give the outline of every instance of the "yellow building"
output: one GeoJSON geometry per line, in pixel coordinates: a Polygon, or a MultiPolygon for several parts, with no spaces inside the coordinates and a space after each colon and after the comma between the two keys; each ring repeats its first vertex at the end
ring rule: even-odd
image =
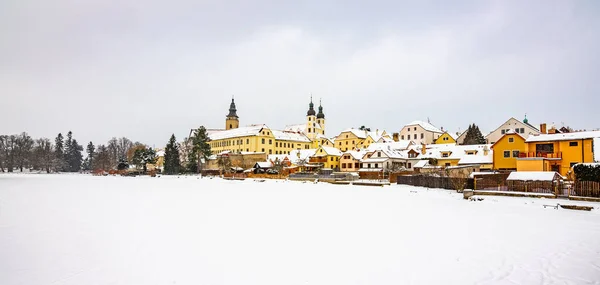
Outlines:
{"type": "Polygon", "coordinates": [[[301,149],[309,149],[314,142],[307,136],[307,132],[317,134],[324,137],[324,130],[319,126],[324,125],[325,121],[322,106],[319,107],[319,114],[315,113],[312,101],[309,105],[309,111],[307,115],[310,124],[302,125],[297,130],[293,129],[281,131],[277,130],[272,130],[263,124],[253,125],[245,127],[239,127],[239,119],[234,99],[232,99],[226,119],[226,126],[225,130],[208,130],[209,142],[212,151],[215,155],[225,151],[239,154],[244,153],[286,154],[290,154],[291,151],[301,149]],[[318,121],[319,127],[315,128],[318,121]]]}
{"type": "Polygon", "coordinates": [[[375,132],[351,128],[343,131],[336,137],[334,144],[335,148],[343,152],[351,150],[356,150],[360,149],[367,148],[372,144],[380,141],[382,137],[392,139],[385,131],[379,132],[381,131],[377,130],[375,132]]]}
{"type": "Polygon", "coordinates": [[[525,153],[527,149],[526,143],[524,138],[519,134],[513,132],[509,132],[504,135],[499,139],[491,146],[494,151],[493,160],[493,169],[498,170],[508,170],[512,171],[517,170],[517,160],[521,155],[521,153],[525,153]]]}
{"type": "Polygon", "coordinates": [[[457,142],[456,137],[446,131],[439,137],[435,140],[435,144],[456,144],[457,142]]]}
{"type": "Polygon", "coordinates": [[[578,163],[587,163],[594,162],[594,146],[594,140],[600,141],[600,131],[581,132],[532,135],[527,138],[525,142],[526,146],[525,151],[521,153],[517,161],[517,171],[555,171],[564,176],[568,175],[574,165],[578,163]]]}
{"type": "Polygon", "coordinates": [[[328,169],[339,170],[340,163],[340,159],[342,155],[342,152],[335,148],[322,146],[317,149],[315,153],[310,159],[310,164],[320,164],[323,168],[328,169]]]}

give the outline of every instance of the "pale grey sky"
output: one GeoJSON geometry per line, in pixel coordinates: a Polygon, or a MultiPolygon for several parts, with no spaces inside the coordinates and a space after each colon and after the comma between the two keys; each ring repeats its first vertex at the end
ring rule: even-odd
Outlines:
{"type": "Polygon", "coordinates": [[[159,147],[164,145],[172,132],[180,140],[194,127],[223,128],[231,94],[235,94],[241,125],[264,123],[273,128],[304,122],[310,93],[323,100],[328,134],[333,135],[345,128],[362,126],[397,131],[407,122],[429,118],[434,125],[457,132],[474,122],[484,131],[492,130],[512,116],[522,119],[525,112],[533,125],[543,122],[568,125],[577,129],[600,128],[599,104],[600,75],[600,4],[596,1],[291,1],[217,1],[7,0],[0,3],[0,88],[1,104],[0,135],[28,131],[32,136],[53,138],[57,133],[72,130],[80,143],[104,143],[112,136],[123,136],[159,147]]]}

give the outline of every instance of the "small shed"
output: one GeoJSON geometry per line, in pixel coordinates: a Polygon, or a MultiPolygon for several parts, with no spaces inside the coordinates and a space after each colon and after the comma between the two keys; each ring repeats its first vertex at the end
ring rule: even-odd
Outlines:
{"type": "Polygon", "coordinates": [[[272,168],[273,166],[271,162],[265,161],[267,162],[256,162],[254,166],[253,165],[254,173],[263,173],[267,170],[272,168]]]}
{"type": "Polygon", "coordinates": [[[557,193],[558,187],[564,178],[558,172],[538,171],[519,171],[517,172],[511,172],[507,179],[507,186],[509,191],[544,193],[557,193]]]}

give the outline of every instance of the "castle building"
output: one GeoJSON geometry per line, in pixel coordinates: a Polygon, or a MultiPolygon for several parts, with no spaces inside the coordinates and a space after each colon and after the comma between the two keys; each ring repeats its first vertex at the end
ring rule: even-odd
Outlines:
{"type": "Polygon", "coordinates": [[[225,130],[219,130],[209,129],[208,134],[211,141],[209,143],[214,154],[218,154],[223,152],[242,153],[288,154],[294,150],[309,149],[313,147],[314,143],[324,136],[325,116],[321,104],[318,108],[318,113],[315,111],[312,96],[307,114],[307,124],[289,126],[282,130],[272,130],[266,125],[262,124],[252,125],[244,127],[239,127],[239,118],[234,98],[230,103],[229,111],[225,121],[225,130]]]}

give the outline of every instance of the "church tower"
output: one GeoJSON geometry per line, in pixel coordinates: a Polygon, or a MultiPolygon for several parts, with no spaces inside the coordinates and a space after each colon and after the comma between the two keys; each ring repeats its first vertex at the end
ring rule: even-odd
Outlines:
{"type": "Polygon", "coordinates": [[[320,99],[320,104],[318,108],[319,111],[318,112],[316,116],[318,126],[319,126],[318,130],[318,134],[325,135],[325,116],[323,112],[323,109],[322,104],[320,99]]]}
{"type": "Polygon", "coordinates": [[[309,109],[307,113],[307,121],[306,134],[309,139],[313,140],[316,138],[317,132],[316,128],[317,126],[317,120],[316,113],[314,109],[314,105],[312,101],[312,94],[311,96],[311,100],[309,104],[309,109]]]}
{"type": "Polygon", "coordinates": [[[235,104],[234,99],[233,97],[230,105],[229,112],[229,113],[226,118],[226,130],[235,129],[239,127],[239,118],[237,115],[236,105],[235,104]]]}

